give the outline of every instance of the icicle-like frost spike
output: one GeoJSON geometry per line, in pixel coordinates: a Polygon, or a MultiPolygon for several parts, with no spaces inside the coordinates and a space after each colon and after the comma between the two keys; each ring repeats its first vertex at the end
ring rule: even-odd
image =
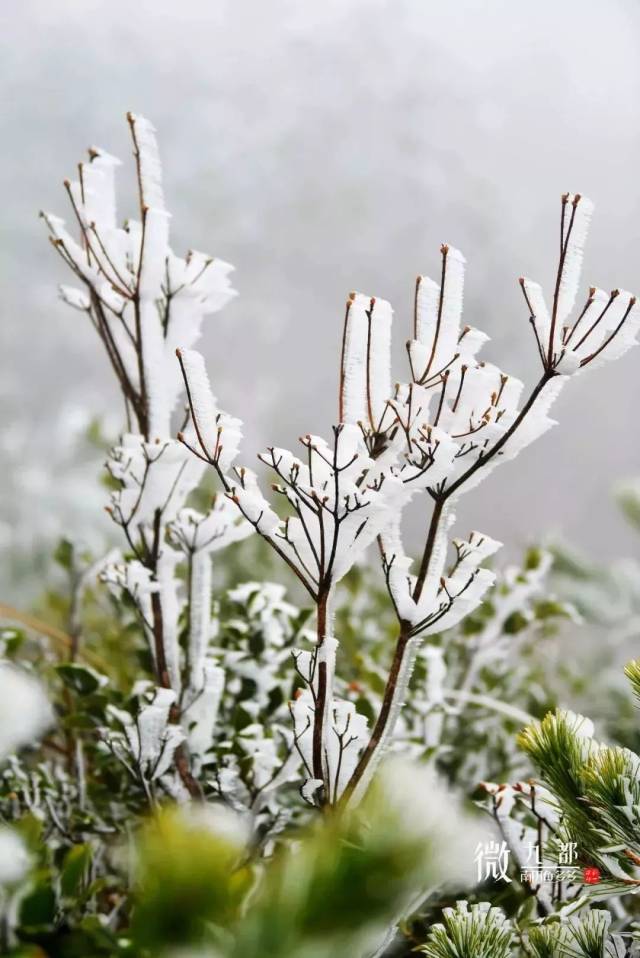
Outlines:
{"type": "Polygon", "coordinates": [[[353,293],[348,301],[345,322],[341,369],[340,422],[351,424],[361,423],[374,433],[380,430],[391,393],[391,368],[390,363],[392,312],[390,304],[384,300],[353,293]]]}
{"type": "Polygon", "coordinates": [[[242,436],[240,420],[218,411],[217,404],[212,392],[203,357],[196,351],[179,349],[177,352],[187,387],[193,422],[200,448],[210,462],[218,464],[223,473],[228,469],[236,456],[242,436]]]}
{"type": "Polygon", "coordinates": [[[563,236],[564,242],[564,253],[557,301],[556,318],[557,323],[561,327],[574,308],[581,275],[585,246],[594,206],[588,198],[578,195],[567,194],[565,202],[563,198],[565,227],[563,236]]]}
{"type": "Polygon", "coordinates": [[[341,422],[355,424],[366,421],[366,360],[368,329],[368,322],[366,314],[366,298],[352,294],[347,304],[346,311],[341,370],[339,418],[341,422]]]}
{"type": "Polygon", "coordinates": [[[445,370],[455,354],[459,335],[463,303],[465,259],[461,252],[446,244],[441,247],[442,263],[442,278],[440,287],[426,277],[419,277],[416,285],[415,326],[416,340],[426,348],[425,360],[422,368],[413,370],[420,381],[425,382],[445,370]]]}
{"type": "Polygon", "coordinates": [[[391,333],[393,312],[389,303],[384,300],[372,299],[369,312],[369,330],[367,391],[368,397],[368,416],[372,430],[377,431],[386,411],[386,405],[391,393],[391,333]]]}
{"type": "Polygon", "coordinates": [[[149,208],[164,210],[165,204],[162,183],[162,171],[155,128],[150,121],[141,116],[129,112],[128,117],[134,142],[139,172],[139,181],[142,205],[149,208]]]}
{"type": "Polygon", "coordinates": [[[194,773],[198,773],[205,759],[207,751],[212,747],[215,727],[221,703],[225,680],[225,671],[209,659],[203,666],[200,685],[189,689],[187,699],[188,703],[183,711],[182,724],[186,734],[190,752],[194,760],[194,773]]]}

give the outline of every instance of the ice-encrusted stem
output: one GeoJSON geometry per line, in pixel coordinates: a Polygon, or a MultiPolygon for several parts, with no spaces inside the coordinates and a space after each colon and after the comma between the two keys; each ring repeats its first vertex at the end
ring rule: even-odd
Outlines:
{"type": "Polygon", "coordinates": [[[328,712],[333,695],[334,664],[335,650],[331,635],[331,602],[332,590],[330,586],[318,596],[317,607],[316,634],[317,638],[314,684],[315,688],[315,702],[313,728],[312,761],[314,778],[323,781],[323,804],[329,800],[330,786],[325,758],[326,748],[325,738],[328,721],[328,712]]]}
{"type": "MultiPolygon", "coordinates": [[[[412,637],[412,624],[407,621],[401,621],[393,659],[383,695],[381,708],[369,741],[360,759],[343,797],[346,803],[357,803],[366,791],[383,755],[396,724],[413,669],[420,642],[420,637],[412,637]]],[[[415,601],[419,600],[431,567],[441,548],[441,530],[445,528],[448,511],[446,500],[442,499],[435,503],[431,518],[420,569],[413,595],[415,601]]]]}

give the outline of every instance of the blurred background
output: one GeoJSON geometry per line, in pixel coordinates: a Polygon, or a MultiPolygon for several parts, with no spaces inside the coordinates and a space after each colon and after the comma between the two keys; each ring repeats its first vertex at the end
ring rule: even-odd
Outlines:
{"type": "MultiPolygon", "coordinates": [[[[2,319],[0,323],[0,547],[4,555],[0,593],[20,591],[47,543],[64,533],[100,544],[110,533],[97,478],[103,454],[85,435],[95,419],[106,436],[115,436],[121,424],[121,406],[93,329],[57,300],[56,283],[68,280],[36,215],[41,208],[68,215],[62,183],[90,144],[99,145],[129,162],[120,170],[122,216],[133,206],[133,171],[125,112],[132,109],[153,119],[160,137],[175,250],[202,249],[236,264],[237,301],[209,320],[202,345],[220,402],[246,422],[245,462],[267,443],[292,444],[303,431],[326,433],[336,414],[337,361],[345,296],[353,289],[388,298],[396,310],[397,379],[403,378],[415,275],[437,273],[441,241],[461,247],[468,260],[466,320],[492,335],[486,357],[529,381],[536,371],[535,350],[516,280],[524,272],[550,287],[557,255],[560,193],[580,190],[597,202],[584,282],[640,291],[640,115],[640,5],[624,0],[531,3],[406,0],[180,0],[56,0],[23,0],[0,8],[0,51],[2,59],[2,319]]],[[[554,532],[602,560],[635,550],[635,536],[610,500],[614,480],[640,472],[640,356],[633,352],[621,361],[571,384],[555,408],[562,425],[485,483],[458,511],[462,528],[479,527],[518,550],[523,543],[554,532]]]]}

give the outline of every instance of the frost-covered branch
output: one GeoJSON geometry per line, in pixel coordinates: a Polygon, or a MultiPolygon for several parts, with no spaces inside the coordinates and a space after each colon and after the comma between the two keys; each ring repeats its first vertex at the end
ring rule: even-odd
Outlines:
{"type": "Polygon", "coordinates": [[[172,438],[172,419],[183,387],[174,356],[177,343],[190,346],[198,339],[204,317],[221,309],[235,294],[229,283],[230,265],[194,250],[179,258],[168,245],[170,216],[165,205],[158,147],[153,126],[144,117],[128,114],[137,171],[139,217],[117,224],[115,173],[121,162],[100,149],[91,147],[87,161],[80,163],[78,181],[65,181],[78,240],[58,216],[43,214],[53,245],[80,285],[60,287],[63,300],[87,316],[102,342],[124,398],[128,429],[112,452],[106,466],[116,486],[108,511],[124,535],[124,554],[105,568],[101,576],[115,594],[129,596],[149,645],[159,692],[165,691],[172,721],[177,727],[188,709],[188,731],[171,751],[183,785],[194,798],[202,791],[191,770],[190,748],[195,769],[210,743],[221,679],[208,650],[211,627],[211,554],[223,545],[247,535],[252,529],[214,504],[210,513],[199,517],[184,510],[188,495],[197,487],[205,467],[172,438]],[[184,614],[190,621],[190,638],[185,652],[180,648],[179,629],[184,614]],[[188,569],[188,589],[182,587],[180,569],[185,564],[188,569]]]}
{"type": "Polygon", "coordinates": [[[392,387],[390,364],[392,309],[386,301],[352,293],[347,303],[342,342],[338,424],[332,446],[310,435],[301,440],[308,456],[299,459],[284,449],[270,449],[260,457],[277,475],[273,490],[285,498],[292,513],[280,518],[261,493],[256,475],[244,468],[228,471],[237,447],[238,423],[219,410],[212,396],[201,355],[181,348],[178,353],[189,399],[196,444],[183,437],[196,456],[214,466],[230,498],[246,518],[294,572],[317,604],[318,639],[302,673],[307,687],[293,714],[297,716],[297,743],[312,737],[314,744],[309,765],[314,789],[322,782],[321,801],[333,801],[328,764],[329,714],[336,642],[327,642],[327,601],[337,582],[366,546],[378,537],[384,574],[400,628],[377,721],[343,792],[350,799],[363,795],[394,729],[423,636],[449,627],[476,608],[494,579],[482,564],[500,545],[479,532],[464,540],[452,540],[456,556],[447,572],[448,535],[455,498],[473,487],[499,463],[511,459],[553,425],[548,410],[567,379],[589,365],[621,355],[635,340],[639,317],[634,298],[616,291],[598,311],[602,298],[590,291],[588,304],[572,324],[569,319],[576,297],[591,206],[583,197],[566,195],[562,200],[562,239],[551,314],[547,313],[540,287],[522,280],[543,366],[542,375],[522,402],[523,383],[476,356],[488,337],[462,322],[465,259],[460,252],[444,244],[439,283],[420,276],[415,286],[414,337],[408,344],[410,382],[392,387]],[[413,575],[401,542],[401,516],[410,499],[425,491],[432,512],[417,574],[413,575]]]}

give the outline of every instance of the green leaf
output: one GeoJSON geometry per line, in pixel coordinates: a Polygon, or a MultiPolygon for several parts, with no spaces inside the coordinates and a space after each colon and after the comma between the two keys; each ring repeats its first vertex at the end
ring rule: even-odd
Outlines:
{"type": "Polygon", "coordinates": [[[543,621],[550,618],[569,618],[570,614],[565,604],[557,600],[545,599],[536,603],[535,608],[535,612],[536,618],[543,621]]]}
{"type": "Polygon", "coordinates": [[[54,923],[56,912],[56,897],[51,874],[47,869],[37,873],[34,885],[28,894],[22,900],[20,910],[20,923],[30,929],[49,929],[54,923]]]}
{"type": "Polygon", "coordinates": [[[67,897],[78,896],[87,879],[88,873],[92,858],[92,849],[88,842],[71,847],[65,856],[60,876],[62,894],[67,897]]]}
{"type": "Polygon", "coordinates": [[[26,636],[23,630],[13,627],[0,628],[0,653],[9,657],[13,656],[18,650],[25,640],[26,636]]]}
{"type": "Polygon", "coordinates": [[[73,544],[70,540],[63,538],[58,544],[53,554],[54,560],[63,568],[70,572],[73,566],[74,548],[73,544]]]}
{"type": "Polygon", "coordinates": [[[81,695],[88,695],[94,692],[102,686],[107,683],[108,679],[89,666],[76,663],[64,663],[56,667],[56,671],[66,686],[81,695]]]}
{"type": "Polygon", "coordinates": [[[529,624],[529,620],[523,612],[516,610],[508,616],[503,625],[503,631],[507,634],[517,634],[527,628],[529,624]]]}

